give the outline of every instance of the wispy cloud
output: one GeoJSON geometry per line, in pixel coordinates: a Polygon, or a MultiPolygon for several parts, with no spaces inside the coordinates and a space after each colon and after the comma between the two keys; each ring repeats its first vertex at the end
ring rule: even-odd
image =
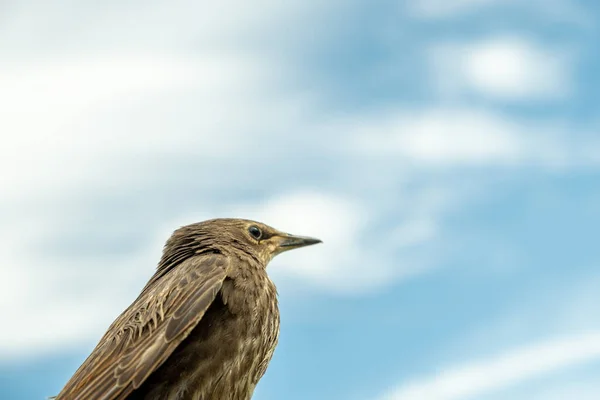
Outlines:
{"type": "Polygon", "coordinates": [[[522,16],[527,17],[535,22],[549,22],[553,23],[560,22],[578,26],[590,26],[590,19],[586,14],[585,7],[579,2],[571,0],[534,0],[530,1],[510,0],[456,0],[451,2],[440,0],[420,0],[408,2],[408,9],[414,17],[431,20],[444,20],[460,18],[465,16],[470,17],[474,15],[490,15],[490,13],[512,15],[516,12],[522,16]]]}
{"type": "Polygon", "coordinates": [[[442,107],[426,110],[416,110],[412,112],[402,109],[381,114],[371,120],[353,121],[348,130],[354,134],[351,146],[356,151],[384,156],[395,157],[396,161],[403,160],[422,167],[439,166],[499,166],[536,165],[542,167],[575,167],[589,165],[596,165],[599,160],[600,148],[599,143],[584,132],[579,142],[573,142],[571,129],[564,127],[559,123],[541,123],[537,121],[520,120],[507,115],[480,108],[456,107],[442,107]]]}
{"type": "Polygon", "coordinates": [[[586,399],[598,394],[598,386],[584,379],[593,362],[591,377],[595,375],[595,367],[600,365],[600,320],[597,316],[597,307],[599,295],[597,290],[599,279],[598,273],[593,270],[576,278],[571,277],[570,281],[536,282],[539,286],[519,295],[501,314],[482,319],[478,328],[462,333],[460,339],[449,344],[443,354],[427,354],[433,360],[445,359],[457,361],[431,361],[434,372],[408,380],[388,392],[383,398],[388,399],[457,400],[462,399],[538,399],[579,398],[586,399]],[[583,377],[575,382],[568,378],[573,375],[583,377]]]}
{"type": "MultiPolygon", "coordinates": [[[[510,398],[514,400],[562,400],[566,399],[589,400],[596,400],[600,395],[600,385],[593,379],[579,379],[569,382],[546,382],[534,389],[530,390],[523,390],[518,393],[512,393],[510,398]]],[[[507,397],[496,397],[500,400],[507,397]]]]}
{"type": "Polygon", "coordinates": [[[571,59],[566,49],[553,49],[546,45],[542,46],[521,36],[500,36],[476,41],[457,43],[448,43],[434,46],[430,56],[432,72],[441,94],[447,96],[477,95],[486,98],[515,101],[540,100],[546,101],[567,96],[572,92],[571,59]]]}
{"type": "Polygon", "coordinates": [[[498,4],[499,0],[457,0],[452,2],[448,2],[441,0],[418,0],[420,1],[411,2],[411,8],[414,14],[415,15],[424,18],[438,18],[454,16],[462,14],[462,13],[476,11],[491,5],[498,4]]]}
{"type": "Polygon", "coordinates": [[[490,358],[441,367],[439,372],[429,377],[415,380],[402,385],[380,398],[387,400],[452,400],[467,399],[473,396],[480,396],[554,371],[568,368],[586,362],[600,359],[600,332],[591,332],[584,334],[576,335],[538,342],[529,346],[508,350],[490,358]]]}

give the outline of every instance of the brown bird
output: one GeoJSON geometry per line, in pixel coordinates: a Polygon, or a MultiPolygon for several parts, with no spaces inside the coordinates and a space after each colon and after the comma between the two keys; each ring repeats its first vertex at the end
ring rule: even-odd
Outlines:
{"type": "Polygon", "coordinates": [[[156,271],[137,298],[113,323],[92,352],[57,396],[57,400],[135,399],[154,400],[246,400],[251,398],[256,385],[265,372],[278,342],[279,330],[279,314],[276,288],[266,273],[266,266],[274,256],[288,250],[318,243],[319,239],[290,235],[258,222],[238,219],[215,219],[182,227],[175,231],[166,244],[156,271]]]}

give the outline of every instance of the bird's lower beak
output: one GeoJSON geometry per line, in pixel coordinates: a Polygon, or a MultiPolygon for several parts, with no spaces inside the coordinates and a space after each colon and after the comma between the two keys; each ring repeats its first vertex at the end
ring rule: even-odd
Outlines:
{"type": "Polygon", "coordinates": [[[279,252],[281,252],[293,249],[307,246],[323,242],[319,239],[310,237],[289,235],[282,236],[278,246],[279,248],[279,252]]]}

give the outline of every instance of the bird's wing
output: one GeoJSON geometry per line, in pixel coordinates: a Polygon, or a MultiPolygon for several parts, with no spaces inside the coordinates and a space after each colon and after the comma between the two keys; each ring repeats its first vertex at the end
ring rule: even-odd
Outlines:
{"type": "Polygon", "coordinates": [[[226,273],[228,258],[217,254],[205,254],[185,260],[144,290],[135,302],[116,319],[90,355],[57,396],[57,400],[96,399],[112,400],[126,398],[133,390],[138,388],[169,356],[199,322],[221,288],[226,273]]]}

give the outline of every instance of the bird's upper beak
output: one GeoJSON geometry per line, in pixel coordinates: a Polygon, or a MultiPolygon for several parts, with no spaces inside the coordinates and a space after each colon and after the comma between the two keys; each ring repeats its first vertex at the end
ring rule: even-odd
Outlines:
{"type": "Polygon", "coordinates": [[[323,242],[319,239],[311,237],[291,235],[292,234],[283,234],[279,237],[278,246],[278,253],[293,249],[307,246],[323,242]]]}

